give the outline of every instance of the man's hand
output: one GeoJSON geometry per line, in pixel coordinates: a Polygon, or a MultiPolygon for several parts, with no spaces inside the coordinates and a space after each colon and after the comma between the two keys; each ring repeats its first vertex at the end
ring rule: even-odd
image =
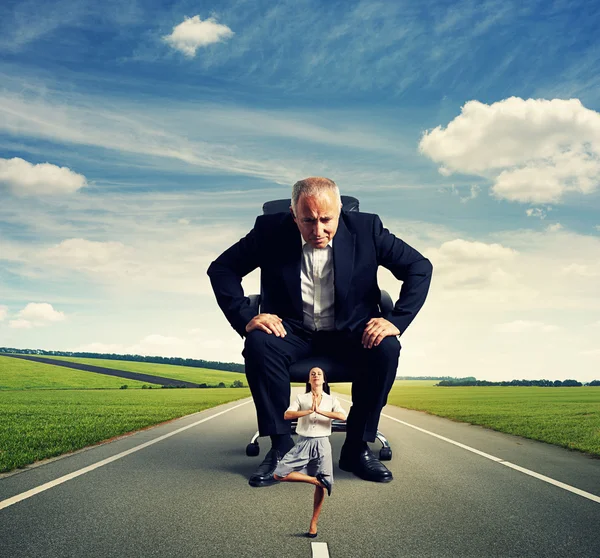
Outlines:
{"type": "Polygon", "coordinates": [[[378,346],[385,337],[398,335],[401,333],[394,324],[384,318],[372,318],[367,324],[363,333],[362,340],[362,344],[364,348],[371,348],[374,346],[378,346]]]}
{"type": "Polygon", "coordinates": [[[259,329],[269,334],[274,334],[278,337],[286,337],[286,332],[281,319],[277,315],[265,313],[261,313],[253,317],[248,323],[245,328],[246,332],[249,332],[255,329],[259,329]]]}

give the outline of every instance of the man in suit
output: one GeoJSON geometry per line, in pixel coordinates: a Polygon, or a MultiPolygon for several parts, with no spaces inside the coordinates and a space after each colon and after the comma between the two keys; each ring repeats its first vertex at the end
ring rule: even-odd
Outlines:
{"type": "Polygon", "coordinates": [[[267,486],[276,482],[272,474],[282,456],[294,445],[290,432],[290,423],[283,418],[290,401],[289,367],[293,363],[315,353],[331,355],[358,370],[352,384],[353,404],[347,419],[347,431],[339,462],[340,468],[369,481],[390,482],[393,475],[372,453],[366,443],[375,441],[380,414],[395,378],[400,350],[399,336],[405,331],[424,303],[431,279],[432,265],[426,258],[385,229],[377,215],[359,212],[342,212],[340,190],[332,180],[312,176],[293,185],[290,213],[258,216],[253,230],[218,257],[209,267],[208,272],[218,303],[231,325],[245,340],[243,353],[247,378],[255,402],[260,436],[270,436],[272,446],[266,457],[249,481],[251,486],[267,486]],[[377,269],[381,264],[403,282],[399,298],[390,315],[382,316],[379,311],[380,290],[377,283],[377,269]],[[256,314],[242,288],[242,278],[258,267],[261,271],[262,300],[260,313],[256,314]]]}

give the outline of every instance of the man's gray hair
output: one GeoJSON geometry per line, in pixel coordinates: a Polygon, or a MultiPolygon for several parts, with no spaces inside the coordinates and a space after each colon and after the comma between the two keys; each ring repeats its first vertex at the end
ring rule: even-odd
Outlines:
{"type": "Polygon", "coordinates": [[[341,205],[341,197],[339,189],[335,182],[330,179],[322,177],[310,177],[301,180],[295,183],[292,188],[291,204],[294,215],[296,215],[296,210],[298,201],[301,195],[310,196],[318,196],[328,191],[333,191],[337,198],[338,203],[341,205]]]}

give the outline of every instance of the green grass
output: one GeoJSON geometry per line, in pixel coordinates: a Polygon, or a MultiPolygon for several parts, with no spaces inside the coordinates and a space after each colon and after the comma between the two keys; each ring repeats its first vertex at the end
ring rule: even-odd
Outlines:
{"type": "MultiPolygon", "coordinates": [[[[77,370],[8,357],[0,356],[0,390],[74,389],[118,389],[125,384],[130,388],[141,388],[145,385],[150,386],[144,382],[77,370]]],[[[161,389],[159,385],[153,384],[152,388],[161,389]]]]}
{"type": "MultiPolygon", "coordinates": [[[[455,420],[483,426],[499,431],[537,440],[600,456],[600,387],[543,388],[539,387],[502,387],[498,386],[482,387],[438,387],[421,383],[416,385],[397,380],[388,398],[388,404],[421,411],[455,420]]],[[[335,389],[344,393],[349,393],[349,387],[341,385],[335,389]]]]}
{"type": "Polygon", "coordinates": [[[215,386],[222,382],[229,386],[236,380],[240,380],[247,386],[246,378],[244,374],[235,372],[221,371],[203,368],[164,364],[106,359],[85,358],[38,355],[47,358],[75,362],[113,369],[155,375],[173,379],[187,381],[200,384],[204,383],[215,386]]]}
{"type": "Polygon", "coordinates": [[[186,389],[118,390],[52,390],[0,391],[0,472],[6,472],[41,460],[77,450],[113,437],[249,396],[249,390],[245,388],[227,389],[186,389]]]}

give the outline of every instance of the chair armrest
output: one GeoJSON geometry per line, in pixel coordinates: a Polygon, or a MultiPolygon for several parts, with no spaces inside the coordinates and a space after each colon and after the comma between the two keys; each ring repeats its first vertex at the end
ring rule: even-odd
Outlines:
{"type": "MultiPolygon", "coordinates": [[[[381,297],[379,305],[382,314],[387,315],[391,313],[394,307],[394,304],[388,292],[382,289],[381,293],[381,297]]],[[[257,294],[252,294],[248,296],[250,303],[250,307],[255,310],[257,315],[259,312],[261,299],[261,295],[257,294]]]]}
{"type": "Polygon", "coordinates": [[[248,296],[248,297],[250,301],[250,307],[258,314],[259,312],[261,299],[261,295],[257,294],[252,294],[248,296]]]}
{"type": "Polygon", "coordinates": [[[381,293],[381,297],[379,305],[382,315],[385,316],[391,314],[394,308],[394,304],[388,292],[382,289],[381,293]]]}

